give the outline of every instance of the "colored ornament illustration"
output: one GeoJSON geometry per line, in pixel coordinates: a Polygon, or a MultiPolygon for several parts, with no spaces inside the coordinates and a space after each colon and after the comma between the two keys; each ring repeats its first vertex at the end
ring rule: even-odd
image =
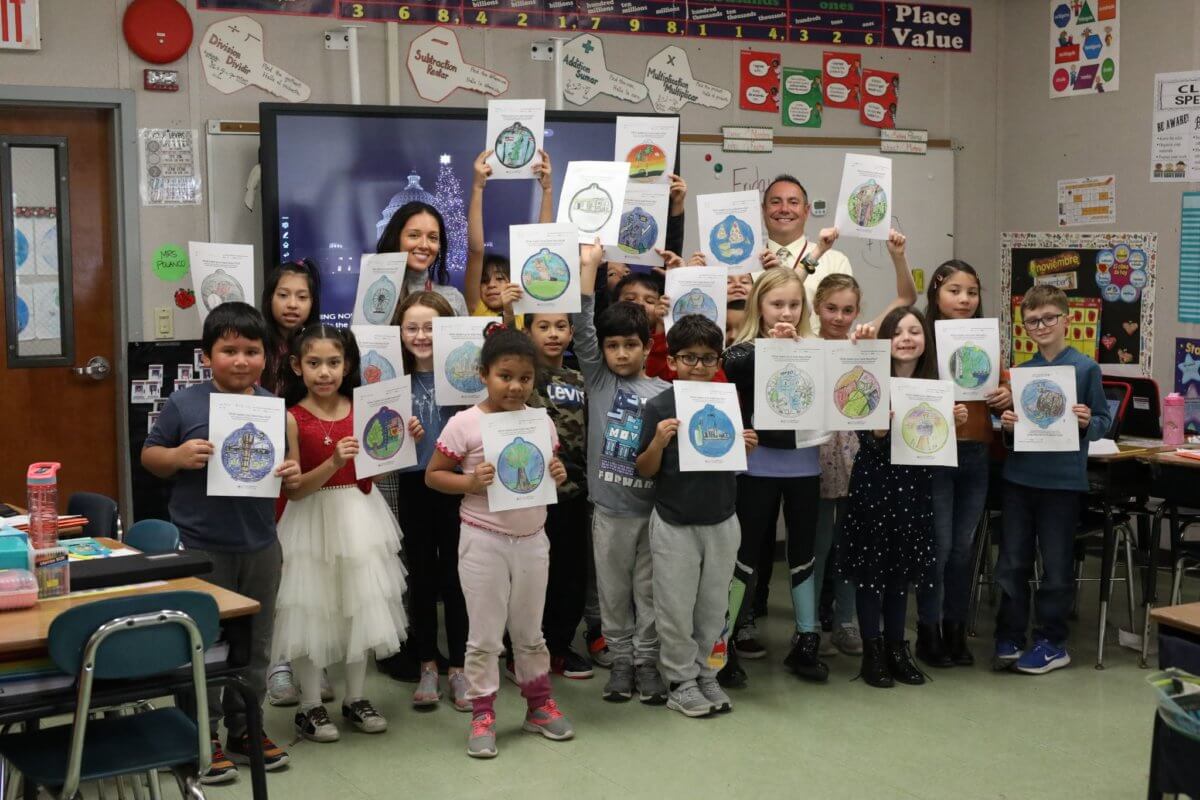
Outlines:
{"type": "Polygon", "coordinates": [[[24,298],[17,296],[16,301],[17,332],[20,333],[25,331],[30,321],[30,310],[28,305],[24,298]]]}
{"type": "Polygon", "coordinates": [[[363,315],[369,323],[375,325],[387,324],[390,320],[396,302],[398,298],[398,290],[394,282],[387,275],[382,275],[369,286],[363,300],[363,315]]]}
{"type": "Polygon", "coordinates": [[[596,183],[592,183],[579,191],[573,196],[568,207],[569,220],[585,233],[594,233],[602,229],[611,217],[614,207],[611,195],[596,183]]]}
{"type": "Polygon", "coordinates": [[[31,250],[29,240],[22,230],[14,227],[15,251],[16,269],[19,271],[23,270],[29,263],[30,252],[31,250]]]}
{"type": "Polygon", "coordinates": [[[768,406],[776,413],[785,417],[797,417],[805,413],[811,406],[815,398],[815,388],[811,377],[804,371],[789,365],[773,373],[767,380],[766,389],[768,406]]]}
{"type": "Polygon", "coordinates": [[[621,216],[618,237],[618,247],[624,252],[636,255],[640,255],[650,250],[658,239],[658,225],[655,219],[650,214],[640,207],[635,207],[621,216]]]}
{"type": "Polygon", "coordinates": [[[918,453],[931,454],[940,451],[949,438],[949,426],[945,418],[938,410],[926,403],[920,403],[906,414],[902,420],[900,427],[902,438],[909,447],[918,453]]]}
{"type": "Polygon", "coordinates": [[[955,384],[966,389],[976,389],[986,384],[991,375],[992,366],[991,361],[986,351],[973,343],[965,343],[951,354],[949,363],[952,377],[955,384]]]}
{"type": "Polygon", "coordinates": [[[543,248],[526,260],[521,271],[521,281],[523,289],[533,298],[542,301],[550,301],[556,299],[564,294],[570,283],[570,269],[564,258],[546,248],[543,248]]]}
{"type": "Polygon", "coordinates": [[[465,342],[453,350],[448,356],[445,363],[446,376],[449,383],[462,393],[471,394],[483,391],[484,385],[479,370],[480,346],[473,342],[465,342]]]}
{"type": "Polygon", "coordinates": [[[861,419],[867,416],[878,407],[881,397],[881,387],[876,377],[865,369],[859,366],[844,374],[837,382],[834,389],[834,403],[839,412],[851,419],[861,419]]]}
{"type": "Polygon", "coordinates": [[[727,265],[739,264],[753,255],[756,235],[749,224],[730,214],[710,231],[709,240],[709,248],[718,260],[727,265]]]}
{"type": "Polygon", "coordinates": [[[266,477],[272,470],[275,458],[275,448],[269,437],[252,423],[248,422],[228,436],[221,445],[221,464],[229,476],[234,480],[241,483],[257,483],[266,477]]]}
{"type": "Polygon", "coordinates": [[[363,449],[371,458],[382,461],[394,455],[400,450],[405,438],[405,427],[403,419],[399,413],[385,406],[369,418],[364,429],[363,449]]]}
{"type": "Polygon", "coordinates": [[[59,266],[59,244],[57,224],[56,222],[46,227],[41,233],[38,244],[38,260],[44,270],[57,273],[59,266]]]}
{"type": "Polygon", "coordinates": [[[636,146],[629,151],[626,158],[630,165],[630,177],[636,179],[656,177],[663,175],[667,172],[666,154],[661,147],[652,143],[644,143],[636,146]]]}
{"type": "Polygon", "coordinates": [[[207,310],[211,311],[223,302],[245,301],[245,293],[241,284],[233,277],[221,269],[217,269],[203,280],[200,289],[200,294],[207,310]]]}
{"type": "Polygon", "coordinates": [[[520,437],[516,438],[502,449],[497,463],[497,474],[503,486],[516,494],[527,494],[536,490],[545,477],[546,462],[542,453],[538,447],[520,437]]]}
{"type": "Polygon", "coordinates": [[[699,314],[715,322],[717,318],[718,310],[714,300],[698,288],[693,288],[673,303],[672,310],[672,322],[678,322],[682,317],[693,314],[699,314]]]}
{"type": "Polygon", "coordinates": [[[688,435],[692,444],[698,452],[707,457],[721,457],[731,450],[736,439],[736,431],[730,418],[722,411],[711,404],[707,404],[694,414],[688,424],[688,435]]]}
{"type": "Polygon", "coordinates": [[[859,186],[852,192],[847,201],[847,208],[850,218],[857,224],[864,227],[872,227],[877,225],[885,219],[888,212],[888,198],[882,187],[872,179],[859,186]]]}
{"type": "Polygon", "coordinates": [[[516,169],[524,166],[531,161],[537,149],[537,145],[535,137],[531,130],[515,121],[512,125],[502,130],[495,141],[494,149],[497,160],[507,168],[516,169]]]}
{"type": "Polygon", "coordinates": [[[390,380],[397,377],[397,371],[391,362],[376,351],[372,349],[361,357],[360,375],[363,384],[373,384],[385,380],[390,380]]]}
{"type": "Polygon", "coordinates": [[[1022,392],[1020,400],[1025,419],[1045,430],[1063,417],[1066,412],[1066,395],[1056,382],[1045,379],[1036,379],[1028,384],[1022,392]]]}

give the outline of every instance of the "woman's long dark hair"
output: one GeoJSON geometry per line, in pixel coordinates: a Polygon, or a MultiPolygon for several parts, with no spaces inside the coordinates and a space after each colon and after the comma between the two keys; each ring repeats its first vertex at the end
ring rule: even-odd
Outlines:
{"type": "MultiPolygon", "coordinates": [[[[339,394],[353,401],[353,390],[360,385],[360,362],[359,349],[354,335],[348,328],[342,329],[320,323],[314,323],[297,330],[290,340],[290,357],[302,361],[305,352],[311,342],[322,339],[331,341],[342,351],[346,365],[346,373],[338,389],[339,394]]],[[[290,408],[300,402],[309,393],[302,376],[289,367],[287,375],[288,378],[284,394],[285,406],[290,408]]]]}
{"type": "Polygon", "coordinates": [[[272,392],[280,393],[287,382],[290,370],[284,346],[288,343],[288,334],[283,331],[273,314],[273,296],[282,277],[287,274],[302,275],[307,281],[311,299],[311,308],[308,317],[299,324],[297,330],[320,320],[320,294],[321,284],[319,267],[313,260],[306,258],[276,265],[267,271],[261,301],[261,310],[267,323],[268,339],[265,343],[266,364],[262,384],[272,392]]]}
{"type": "Polygon", "coordinates": [[[922,354],[918,359],[911,377],[926,379],[937,379],[937,361],[930,326],[924,314],[913,306],[903,306],[893,310],[884,317],[880,324],[877,339],[889,341],[893,338],[900,323],[906,316],[912,315],[919,321],[924,334],[925,346],[922,354]]]}
{"type": "Polygon", "coordinates": [[[930,278],[927,290],[926,316],[930,327],[936,321],[943,318],[938,305],[937,298],[943,284],[954,274],[960,272],[968,274],[974,278],[980,291],[980,301],[972,318],[979,318],[983,317],[982,300],[982,283],[978,274],[974,267],[965,261],[958,259],[951,259],[938,266],[930,278]]]}
{"type": "Polygon", "coordinates": [[[450,281],[447,263],[449,247],[444,220],[440,212],[434,206],[418,201],[410,201],[397,210],[387,224],[377,243],[376,253],[400,252],[400,235],[407,222],[413,217],[422,213],[431,215],[437,221],[439,232],[439,250],[436,260],[429,270],[434,282],[440,285],[448,285],[450,281]]]}

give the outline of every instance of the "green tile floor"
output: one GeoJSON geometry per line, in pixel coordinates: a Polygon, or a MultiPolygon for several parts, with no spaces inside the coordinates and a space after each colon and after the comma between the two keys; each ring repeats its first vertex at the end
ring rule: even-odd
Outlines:
{"type": "MultiPolygon", "coordinates": [[[[504,680],[497,706],[499,758],[479,762],[464,755],[468,716],[445,703],[434,711],[418,712],[407,703],[413,685],[394,683],[371,668],[367,694],[391,723],[387,733],[373,737],[345,729],[339,743],[291,743],[291,766],[268,777],[270,795],[277,800],[539,798],[793,798],[1131,798],[1145,795],[1154,699],[1133,651],[1117,647],[1115,624],[1129,624],[1120,585],[1114,598],[1104,671],[1095,670],[1095,583],[1085,584],[1080,621],[1072,623],[1071,667],[1040,677],[992,673],[988,668],[992,609],[984,604],[973,649],[980,663],[973,669],[938,670],[926,686],[879,690],[854,680],[858,659],[830,657],[831,676],[827,685],[803,684],[781,666],[791,628],[784,569],[775,570],[769,616],[758,623],[769,651],[767,658],[747,664],[751,685],[733,693],[733,713],[692,720],[660,707],[603,702],[599,694],[607,673],[600,669],[591,681],[555,680],[555,695],[577,729],[574,741],[553,742],[519,731],[524,707],[515,686],[504,680]]],[[[266,730],[280,745],[291,741],[293,709],[267,707],[266,730]]],[[[248,768],[235,785],[205,788],[212,800],[250,800],[248,768]]],[[[338,700],[328,710],[340,721],[338,700]]],[[[1088,573],[1095,575],[1099,567],[1089,558],[1088,573]]]]}

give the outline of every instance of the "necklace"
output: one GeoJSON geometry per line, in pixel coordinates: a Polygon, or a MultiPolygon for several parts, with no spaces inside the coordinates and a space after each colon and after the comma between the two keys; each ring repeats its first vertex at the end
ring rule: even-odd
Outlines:
{"type": "Polygon", "coordinates": [[[327,427],[322,424],[324,420],[322,420],[314,414],[312,414],[313,418],[324,433],[323,442],[324,445],[329,446],[333,445],[332,432],[332,428],[336,421],[331,421],[327,427]]]}

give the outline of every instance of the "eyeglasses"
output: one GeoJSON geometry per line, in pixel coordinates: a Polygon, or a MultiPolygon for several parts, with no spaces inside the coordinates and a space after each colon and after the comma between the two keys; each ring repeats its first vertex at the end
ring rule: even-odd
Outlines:
{"type": "Polygon", "coordinates": [[[402,332],[410,336],[415,336],[421,333],[432,335],[433,331],[433,327],[431,323],[423,325],[409,324],[402,326],[402,332]]]}
{"type": "Polygon", "coordinates": [[[1049,328],[1054,326],[1065,315],[1061,314],[1053,314],[1039,318],[1028,318],[1024,320],[1025,327],[1031,330],[1037,330],[1043,328],[1049,328]]]}
{"type": "Polygon", "coordinates": [[[689,353],[682,353],[675,357],[686,366],[693,367],[699,363],[706,367],[715,367],[720,360],[720,356],[711,354],[702,356],[689,353]]]}

